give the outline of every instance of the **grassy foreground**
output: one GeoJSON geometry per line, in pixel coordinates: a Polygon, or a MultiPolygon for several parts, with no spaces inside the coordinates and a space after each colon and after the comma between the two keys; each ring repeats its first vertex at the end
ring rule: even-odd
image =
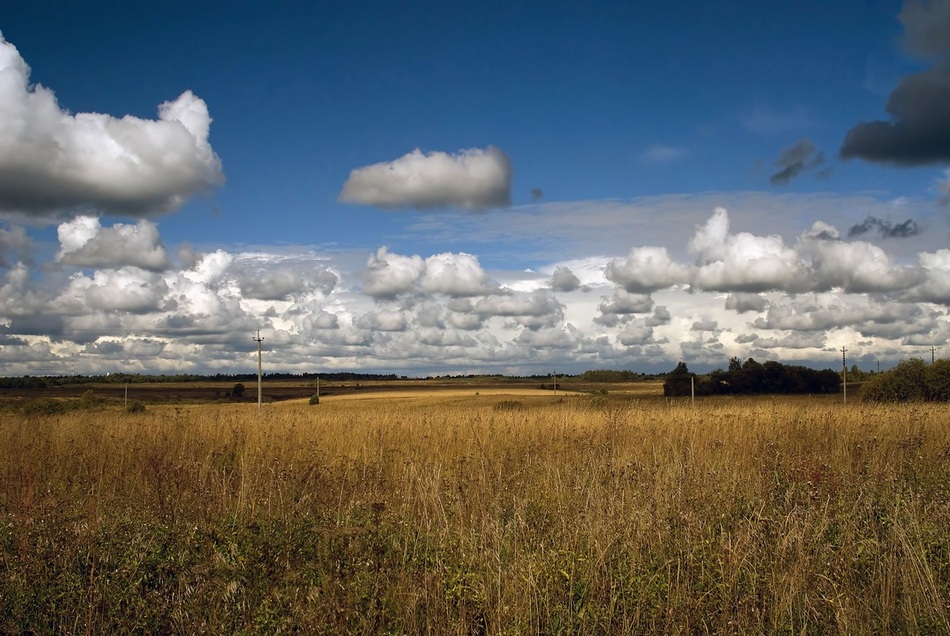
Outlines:
{"type": "Polygon", "coordinates": [[[618,405],[581,397],[496,401],[345,401],[257,409],[243,405],[150,408],[144,415],[105,410],[41,417],[0,414],[0,633],[511,633],[933,633],[950,633],[950,407],[940,406],[809,405],[800,401],[698,402],[696,407],[641,401],[618,405]]]}

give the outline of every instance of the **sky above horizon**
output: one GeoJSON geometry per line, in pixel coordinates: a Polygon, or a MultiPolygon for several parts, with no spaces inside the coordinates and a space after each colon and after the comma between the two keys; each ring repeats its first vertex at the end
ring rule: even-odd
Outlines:
{"type": "Polygon", "coordinates": [[[541,3],[511,2],[317,2],[165,2],[148,11],[124,2],[43,3],[11,0],[0,9],[0,375],[95,373],[241,373],[256,370],[256,333],[264,337],[264,372],[364,371],[407,375],[577,372],[607,368],[657,372],[685,361],[694,371],[727,366],[731,357],[840,368],[842,346],[862,369],[886,368],[909,357],[944,356],[950,319],[950,1],[731,2],[541,3]]]}

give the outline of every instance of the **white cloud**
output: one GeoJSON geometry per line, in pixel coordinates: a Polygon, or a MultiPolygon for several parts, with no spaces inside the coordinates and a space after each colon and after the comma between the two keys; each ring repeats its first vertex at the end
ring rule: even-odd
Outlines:
{"type": "Polygon", "coordinates": [[[801,252],[809,257],[812,265],[811,283],[814,289],[840,288],[846,292],[869,292],[892,291],[909,288],[921,279],[921,272],[915,269],[895,265],[885,251],[878,246],[861,241],[848,242],[803,238],[801,252]]]}
{"type": "Polygon", "coordinates": [[[672,261],[665,247],[638,247],[633,249],[624,261],[614,260],[609,262],[605,269],[605,278],[622,286],[629,293],[648,293],[686,282],[689,275],[685,267],[672,261]]]}
{"type": "Polygon", "coordinates": [[[650,294],[634,294],[621,289],[615,289],[613,295],[609,298],[604,298],[603,302],[598,306],[601,316],[595,318],[594,321],[605,326],[615,326],[621,322],[625,322],[625,317],[634,314],[650,313],[654,307],[654,302],[650,294]]]}
{"type": "Polygon", "coordinates": [[[417,255],[408,257],[389,252],[384,246],[379,248],[375,254],[370,256],[367,262],[367,269],[363,274],[363,291],[370,296],[381,298],[394,298],[402,293],[413,291],[419,278],[425,269],[425,263],[421,257],[417,255]]]}
{"type": "Polygon", "coordinates": [[[341,201],[387,208],[414,208],[423,209],[453,207],[468,209],[481,209],[509,205],[512,170],[508,157],[498,148],[490,146],[483,150],[475,148],[461,151],[453,156],[444,152],[425,153],[417,149],[395,160],[354,169],[345,183],[339,197],[341,201]]]}
{"type": "Polygon", "coordinates": [[[705,225],[698,229],[689,245],[689,250],[697,256],[698,265],[692,282],[699,288],[711,291],[735,291],[758,292],[777,289],[789,291],[805,290],[809,287],[808,272],[795,250],[786,246],[782,238],[777,235],[763,237],[744,232],[734,235],[729,233],[729,220],[727,210],[718,207],[705,225]]]}
{"type": "Polygon", "coordinates": [[[161,271],[169,267],[170,263],[156,225],[148,220],[140,220],[135,225],[116,224],[110,228],[102,228],[98,217],[80,216],[60,224],[57,231],[61,246],[57,259],[62,263],[81,267],[104,268],[119,267],[127,265],[154,271],[161,271]]]}
{"type": "Polygon", "coordinates": [[[559,301],[546,290],[537,290],[530,293],[517,293],[489,296],[478,301],[474,306],[474,312],[484,317],[497,316],[513,318],[517,323],[530,328],[539,328],[543,326],[554,326],[563,316],[563,307],[559,301]]]}
{"type": "Polygon", "coordinates": [[[490,292],[497,287],[492,284],[488,275],[481,267],[476,257],[465,253],[443,253],[428,257],[425,261],[425,272],[422,276],[420,287],[426,292],[443,294],[457,297],[482,295],[490,292]]]}
{"type": "Polygon", "coordinates": [[[188,91],[158,107],[158,120],[147,120],[129,115],[119,118],[97,113],[70,113],[60,107],[51,89],[29,83],[30,69],[15,47],[0,36],[0,212],[8,216],[49,219],[98,212],[137,217],[176,209],[190,197],[223,183],[221,164],[208,142],[211,119],[205,102],[188,91]]]}
{"type": "Polygon", "coordinates": [[[91,278],[77,273],[54,303],[67,313],[76,314],[118,311],[122,312],[141,313],[158,310],[168,288],[161,275],[130,266],[115,270],[96,270],[91,278]]]}
{"type": "Polygon", "coordinates": [[[405,313],[396,311],[374,311],[364,314],[357,322],[357,326],[361,328],[373,331],[394,332],[401,332],[406,330],[408,323],[405,313]]]}

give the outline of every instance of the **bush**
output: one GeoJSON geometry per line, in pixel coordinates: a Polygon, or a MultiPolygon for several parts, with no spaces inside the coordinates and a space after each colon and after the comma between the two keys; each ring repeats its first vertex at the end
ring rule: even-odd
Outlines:
{"type": "Polygon", "coordinates": [[[241,383],[236,383],[233,387],[231,391],[231,396],[238,398],[242,397],[245,391],[245,386],[241,383]]]}
{"type": "Polygon", "coordinates": [[[929,367],[920,359],[910,359],[902,362],[889,371],[875,375],[865,382],[860,393],[862,400],[874,402],[939,401],[950,401],[950,360],[939,360],[929,367]]]}
{"type": "Polygon", "coordinates": [[[521,401],[513,400],[504,400],[495,404],[493,408],[498,411],[513,411],[522,410],[525,408],[523,403],[521,401]]]}
{"type": "Polygon", "coordinates": [[[125,409],[127,413],[134,414],[145,413],[146,409],[145,405],[141,402],[137,401],[132,402],[128,403],[125,409]]]}
{"type": "Polygon", "coordinates": [[[98,404],[98,400],[95,395],[93,390],[89,389],[82,394],[79,400],[79,407],[85,409],[93,408],[98,404]]]}
{"type": "Polygon", "coordinates": [[[320,403],[320,399],[318,395],[314,394],[309,400],[309,404],[312,405],[317,405],[320,403]]]}
{"type": "Polygon", "coordinates": [[[26,401],[19,409],[25,415],[52,415],[61,414],[66,412],[66,406],[62,401],[51,398],[39,398],[26,401]]]}

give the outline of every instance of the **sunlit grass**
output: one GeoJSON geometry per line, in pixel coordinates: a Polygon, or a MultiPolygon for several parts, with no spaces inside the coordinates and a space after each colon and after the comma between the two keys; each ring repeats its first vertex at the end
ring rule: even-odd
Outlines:
{"type": "Polygon", "coordinates": [[[257,408],[245,405],[150,408],[144,415],[105,410],[32,417],[0,415],[0,631],[202,633],[298,631],[341,633],[947,633],[950,591],[950,409],[944,406],[877,406],[775,401],[622,402],[589,397],[483,396],[479,399],[338,401],[257,408]]]}

